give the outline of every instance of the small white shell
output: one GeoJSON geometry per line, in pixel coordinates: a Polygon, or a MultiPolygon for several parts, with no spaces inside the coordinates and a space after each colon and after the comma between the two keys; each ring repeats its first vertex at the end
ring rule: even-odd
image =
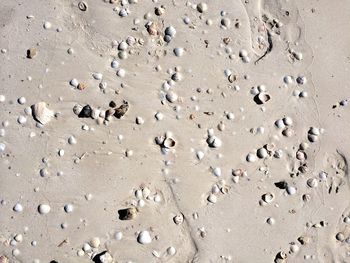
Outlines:
{"type": "Polygon", "coordinates": [[[215,167],[213,170],[213,174],[218,177],[222,176],[221,175],[221,168],[219,167],[215,167]]]}
{"type": "Polygon", "coordinates": [[[51,208],[48,204],[40,204],[38,207],[38,212],[41,214],[48,214],[50,212],[51,208]]]}
{"type": "Polygon", "coordinates": [[[285,128],[285,125],[283,120],[281,119],[279,119],[275,121],[275,126],[280,129],[285,128]]]}
{"type": "Polygon", "coordinates": [[[103,74],[101,73],[93,73],[92,75],[95,80],[102,80],[103,76],[103,74]]]}
{"type": "Polygon", "coordinates": [[[287,186],[287,189],[286,190],[289,195],[293,195],[296,194],[297,190],[295,187],[291,186],[287,186]]]}
{"type": "Polygon", "coordinates": [[[316,135],[316,136],[320,135],[320,129],[315,127],[311,127],[309,130],[309,134],[316,135]]]}
{"type": "Polygon", "coordinates": [[[166,99],[171,103],[174,103],[176,100],[177,102],[178,96],[175,92],[171,91],[168,91],[166,95],[166,99]]]}
{"type": "Polygon", "coordinates": [[[47,104],[44,102],[39,102],[33,105],[32,106],[32,112],[34,119],[44,125],[48,123],[54,115],[53,111],[52,111],[47,108],[47,104]]]}
{"type": "Polygon", "coordinates": [[[262,196],[262,200],[267,203],[270,203],[274,200],[275,196],[273,193],[269,192],[270,193],[266,193],[262,196]]]}
{"type": "Polygon", "coordinates": [[[120,241],[123,237],[123,233],[121,232],[116,232],[114,237],[115,237],[116,240],[120,241]]]}
{"type": "Polygon", "coordinates": [[[218,137],[214,136],[210,136],[207,140],[208,145],[213,148],[217,148],[222,146],[222,142],[218,137]]]}
{"type": "Polygon", "coordinates": [[[69,213],[73,212],[74,208],[72,204],[66,204],[64,207],[64,211],[67,213],[69,213]]]}
{"type": "Polygon", "coordinates": [[[162,144],[164,147],[169,149],[174,147],[176,145],[176,141],[172,138],[171,137],[167,137],[167,139],[166,137],[162,144]]]}
{"type": "Polygon", "coordinates": [[[20,203],[16,203],[14,207],[13,206],[13,211],[18,212],[22,212],[23,211],[23,207],[20,203]]]}
{"type": "Polygon", "coordinates": [[[165,29],[165,34],[171,37],[174,37],[176,33],[176,31],[174,27],[170,26],[165,29]]]}
{"type": "Polygon", "coordinates": [[[213,194],[210,194],[207,199],[210,203],[216,203],[217,201],[217,196],[213,194]]]}
{"type": "Polygon", "coordinates": [[[137,239],[137,241],[141,244],[150,244],[152,241],[152,239],[149,232],[147,231],[141,231],[138,236],[137,239]]]}
{"type": "Polygon", "coordinates": [[[168,247],[167,252],[168,255],[171,256],[175,255],[176,253],[176,249],[175,248],[171,246],[172,247],[168,247]]]}
{"type": "Polygon", "coordinates": [[[176,215],[173,219],[174,223],[177,225],[179,225],[183,223],[184,219],[184,218],[183,214],[178,214],[180,215],[176,215]]]}
{"type": "Polygon", "coordinates": [[[97,237],[95,237],[91,239],[89,243],[90,243],[91,247],[96,248],[98,248],[99,247],[101,242],[99,238],[97,237]]]}
{"type": "Polygon", "coordinates": [[[268,155],[268,153],[266,149],[264,148],[260,148],[257,150],[257,154],[258,158],[262,159],[267,157],[268,155]]]}
{"type": "Polygon", "coordinates": [[[183,55],[185,51],[184,52],[184,48],[180,47],[176,47],[178,48],[174,48],[173,53],[174,51],[175,56],[179,57],[183,56],[183,55]]]}
{"type": "Polygon", "coordinates": [[[70,136],[68,139],[68,143],[72,145],[76,144],[77,142],[76,138],[74,136],[70,136]]]}
{"type": "Polygon", "coordinates": [[[204,157],[204,153],[201,151],[197,151],[196,154],[196,156],[198,160],[202,160],[204,157]]]}
{"type": "Polygon", "coordinates": [[[255,162],[257,159],[255,154],[254,153],[250,153],[246,156],[246,160],[249,162],[255,162]]]}
{"type": "Polygon", "coordinates": [[[80,82],[76,79],[74,77],[70,82],[69,81],[70,85],[76,88],[78,87],[79,83],[80,82]]]}
{"type": "Polygon", "coordinates": [[[282,119],[284,124],[287,126],[291,126],[293,123],[293,121],[291,117],[287,116],[282,119]]]}
{"type": "Polygon", "coordinates": [[[119,67],[119,62],[117,60],[113,60],[111,63],[111,67],[115,69],[119,67]]]}
{"type": "Polygon", "coordinates": [[[307,184],[310,188],[314,188],[318,186],[318,182],[317,179],[313,178],[311,178],[307,180],[307,184]]]}

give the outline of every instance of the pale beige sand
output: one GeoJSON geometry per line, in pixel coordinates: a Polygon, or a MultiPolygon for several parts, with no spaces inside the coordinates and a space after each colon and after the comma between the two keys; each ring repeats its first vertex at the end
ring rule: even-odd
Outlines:
{"type": "Polygon", "coordinates": [[[348,82],[350,57],[350,3],[344,0],[330,1],[273,0],[239,1],[208,1],[208,10],[201,14],[187,1],[144,1],[124,5],[131,11],[127,17],[120,17],[114,7],[122,8],[119,1],[113,4],[99,0],[85,0],[89,8],[84,12],[78,9],[78,1],[17,1],[3,0],[0,4],[1,37],[0,42],[0,94],[6,98],[0,105],[1,136],[0,197],[0,254],[8,258],[8,262],[92,262],[93,255],[107,250],[115,262],[240,262],[350,262],[350,225],[349,187],[347,159],[350,154],[350,109],[338,103],[350,98],[348,82]],[[126,99],[130,107],[123,119],[112,118],[106,125],[90,118],[80,118],[72,111],[76,103],[106,110],[111,99],[119,105],[126,99]],[[41,126],[24,109],[43,100],[56,115],[49,123],[41,126]],[[152,191],[134,219],[125,221],[118,219],[118,210],[139,204],[135,191],[147,187],[152,191]],[[247,163],[246,156],[266,144],[275,144],[275,150],[283,152],[281,158],[269,157],[247,163]],[[125,40],[129,35],[137,39],[137,43],[128,48],[128,59],[119,59],[117,47],[112,47],[112,42],[125,40]],[[154,139],[170,131],[177,145],[164,155],[154,139]],[[172,104],[165,99],[164,82],[170,80],[176,66],[183,79],[171,82],[169,88],[179,96],[172,104]],[[262,105],[256,105],[251,89],[264,84],[271,99],[262,105]],[[285,117],[293,118],[291,137],[285,137],[274,121],[285,117]],[[223,144],[217,148],[209,148],[207,140],[210,127],[223,144]],[[101,239],[100,247],[85,253],[80,249],[94,237],[101,239]],[[296,160],[296,152],[302,142],[308,143],[306,162],[296,160]],[[138,244],[138,232],[148,230],[153,240],[150,244],[138,244]],[[165,27],[176,27],[176,34],[169,44],[163,41],[165,27]],[[119,77],[110,65],[114,57],[126,72],[125,78],[119,77]],[[274,183],[284,181],[296,189],[295,195],[288,195],[286,190],[277,188],[274,183]],[[148,21],[157,21],[158,36],[149,35],[145,26],[148,21]],[[321,133],[313,144],[307,139],[310,127],[320,128],[321,133]],[[107,86],[103,93],[92,73],[102,73],[107,86]],[[68,83],[74,78],[86,84],[86,88],[80,91],[68,83]],[[231,22],[229,28],[220,28],[221,10],[231,22]],[[274,193],[274,200],[268,204],[261,202],[262,195],[269,192],[274,193]],[[39,214],[39,204],[48,204],[52,210],[47,214],[39,214]],[[33,59],[26,58],[26,50],[34,46],[38,53],[33,59]],[[165,13],[161,16],[154,15],[154,8],[165,4],[165,13]],[[227,68],[238,78],[231,84],[224,72],[227,68]],[[231,174],[234,169],[242,169],[247,173],[238,179],[231,174]],[[177,58],[172,51],[177,47],[185,48],[183,56],[177,58]],[[211,203],[206,199],[217,187],[216,202],[211,203]],[[175,224],[173,218],[181,213],[185,216],[182,224],[175,224]],[[250,62],[245,64],[239,53],[246,49],[250,62]],[[297,76],[306,76],[307,82],[303,85],[296,84],[297,76]],[[287,85],[282,81],[286,75],[294,77],[293,83],[287,85]],[[308,92],[305,98],[293,96],[296,90],[308,92]],[[255,63],[268,50],[268,34],[273,48],[262,59],[255,63]],[[306,183],[314,177],[318,187],[311,188],[306,183]],[[65,204],[72,204],[74,208],[70,214],[64,211],[65,204]],[[23,206],[22,213],[12,210],[17,202],[23,206]],[[214,176],[212,170],[220,166],[221,177],[214,176]],[[294,59],[293,51],[302,53],[302,60],[294,59]],[[18,123],[18,116],[25,116],[27,120],[23,125],[18,123]],[[78,143],[70,145],[67,139],[73,135],[78,143]],[[115,232],[123,232],[122,240],[115,240],[115,232]],[[165,119],[157,121],[155,114],[160,111],[165,119]],[[49,172],[44,178],[39,175],[43,167],[49,172]],[[197,150],[205,154],[201,161],[196,156],[197,150]],[[140,125],[136,123],[136,117],[143,117],[144,123],[140,125]],[[53,25],[50,29],[43,29],[47,20],[53,25]],[[312,198],[307,203],[302,199],[306,193],[312,198]],[[225,123],[225,130],[217,129],[219,122],[225,123]],[[308,169],[297,172],[302,162],[308,169]],[[264,127],[263,135],[256,132],[257,127],[264,127]],[[22,105],[16,101],[25,96],[26,102],[22,105]],[[182,19],[187,16],[191,21],[187,26],[182,19]],[[322,172],[328,175],[323,181],[318,175],[322,172]],[[287,259],[276,258],[282,251],[287,259]],[[300,237],[310,241],[301,245],[300,237]],[[223,39],[230,37],[230,43],[224,44],[223,39]],[[227,118],[228,113],[234,113],[234,119],[227,118]],[[271,225],[266,222],[268,218],[275,222],[271,225]],[[74,50],[73,55],[66,52],[70,48],[74,50]],[[64,156],[57,154],[63,148],[64,156]],[[85,124],[91,130],[83,130],[85,124]]]}

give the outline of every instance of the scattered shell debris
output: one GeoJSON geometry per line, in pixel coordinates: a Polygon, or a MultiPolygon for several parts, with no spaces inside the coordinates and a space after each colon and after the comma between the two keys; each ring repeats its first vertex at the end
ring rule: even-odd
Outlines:
{"type": "Polygon", "coordinates": [[[341,51],[350,40],[346,28],[332,25],[347,25],[344,10],[349,4],[332,2],[332,10],[323,1],[312,1],[308,4],[291,1],[221,1],[143,1],[137,0],[51,1],[5,1],[2,5],[3,40],[0,48],[2,61],[0,103],[1,108],[0,133],[1,182],[0,193],[0,263],[13,262],[99,262],[103,263],[176,262],[350,262],[350,228],[348,146],[349,114],[346,73],[350,60],[341,51]],[[314,25],[314,21],[329,21],[329,10],[336,13],[328,27],[314,25]],[[336,35],[343,37],[334,42],[336,35]]]}

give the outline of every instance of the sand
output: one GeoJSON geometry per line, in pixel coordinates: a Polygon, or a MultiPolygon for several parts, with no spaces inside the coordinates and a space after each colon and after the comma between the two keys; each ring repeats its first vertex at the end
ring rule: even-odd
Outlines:
{"type": "Polygon", "coordinates": [[[0,172],[0,262],[177,262],[350,262],[350,220],[348,159],[349,153],[350,110],[347,101],[350,97],[348,84],[350,31],[348,20],[350,5],[347,1],[276,1],[208,1],[197,6],[201,2],[171,1],[84,1],[85,5],[76,1],[6,1],[1,1],[0,16],[1,25],[0,146],[1,163],[0,172]],[[111,111],[127,102],[127,111],[121,115],[105,117],[105,110],[111,111]],[[93,118],[80,113],[82,107],[88,105],[93,109],[93,118]],[[123,216],[121,209],[133,209],[123,216]]]}

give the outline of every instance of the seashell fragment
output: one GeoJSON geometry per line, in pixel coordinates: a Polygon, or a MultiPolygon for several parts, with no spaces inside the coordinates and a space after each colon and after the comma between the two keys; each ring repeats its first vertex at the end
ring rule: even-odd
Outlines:
{"type": "Polygon", "coordinates": [[[258,93],[254,98],[254,101],[259,105],[263,104],[270,100],[270,95],[268,95],[268,94],[264,92],[262,92],[258,93]]]}
{"type": "Polygon", "coordinates": [[[222,142],[218,137],[214,136],[210,136],[207,140],[207,142],[209,146],[209,147],[213,148],[217,148],[221,146],[222,144],[222,142]]]}
{"type": "Polygon", "coordinates": [[[44,102],[39,102],[31,106],[32,110],[32,113],[33,117],[35,120],[43,125],[47,124],[51,119],[54,115],[53,111],[52,111],[47,108],[47,104],[44,102]]]}
{"type": "Polygon", "coordinates": [[[83,1],[82,1],[78,3],[78,6],[79,10],[84,11],[84,12],[87,11],[88,7],[86,3],[83,1]]]}
{"type": "Polygon", "coordinates": [[[169,91],[166,95],[166,99],[171,103],[173,103],[177,101],[178,97],[178,96],[175,92],[171,91],[169,91]]]}
{"type": "Polygon", "coordinates": [[[147,231],[141,231],[138,236],[137,239],[137,241],[141,244],[150,244],[152,241],[152,239],[149,232],[147,231]]]}
{"type": "Polygon", "coordinates": [[[93,262],[108,263],[112,263],[114,262],[113,258],[110,253],[106,252],[108,251],[104,251],[102,252],[97,254],[92,258],[93,262]]]}
{"type": "Polygon", "coordinates": [[[274,200],[275,196],[273,193],[269,192],[270,193],[264,193],[266,194],[262,195],[262,200],[267,203],[270,203],[274,200]]]}
{"type": "Polygon", "coordinates": [[[97,237],[95,237],[91,239],[89,243],[91,246],[91,247],[96,248],[98,248],[99,247],[101,242],[99,238],[97,237]]]}
{"type": "Polygon", "coordinates": [[[48,214],[50,212],[51,208],[48,204],[40,204],[38,207],[38,212],[41,214],[48,214]]]}
{"type": "Polygon", "coordinates": [[[135,218],[136,218],[137,213],[137,209],[134,207],[129,207],[131,208],[122,209],[118,210],[119,218],[121,220],[131,220],[135,218]]]}
{"type": "Polygon", "coordinates": [[[31,59],[35,57],[37,55],[37,51],[36,48],[29,48],[27,51],[27,58],[31,59]]]}
{"type": "Polygon", "coordinates": [[[173,219],[174,223],[177,225],[179,225],[183,223],[184,222],[184,218],[183,214],[180,214],[176,215],[173,219]]]}
{"type": "Polygon", "coordinates": [[[167,137],[167,139],[166,137],[162,144],[162,146],[169,149],[174,147],[176,145],[176,141],[172,138],[171,137],[167,137]]]}
{"type": "Polygon", "coordinates": [[[129,108],[129,106],[128,102],[124,100],[123,104],[117,108],[115,110],[114,116],[119,119],[125,115],[129,108]]]}

